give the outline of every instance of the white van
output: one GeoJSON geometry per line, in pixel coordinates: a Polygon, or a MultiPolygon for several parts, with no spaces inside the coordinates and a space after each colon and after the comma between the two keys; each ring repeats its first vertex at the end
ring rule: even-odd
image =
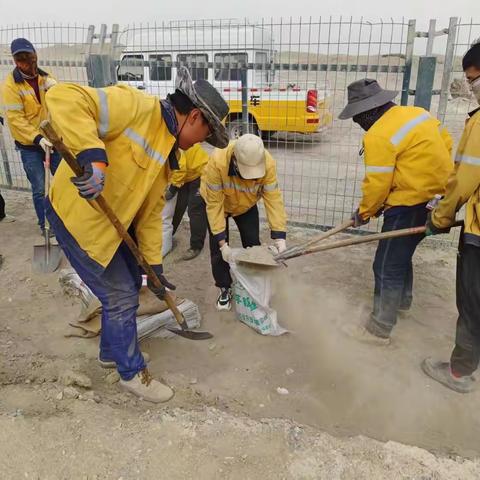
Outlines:
{"type": "Polygon", "coordinates": [[[271,68],[276,56],[273,37],[269,29],[253,25],[227,23],[220,24],[196,22],[192,25],[178,25],[172,22],[166,27],[141,29],[124,32],[125,39],[118,42],[128,46],[123,48],[117,73],[119,80],[162,98],[173,91],[177,65],[188,66],[193,80],[206,79],[218,89],[231,108],[226,123],[231,138],[236,138],[242,133],[241,70],[242,65],[249,64],[247,72],[249,127],[250,132],[266,137],[278,131],[312,133],[322,130],[331,124],[332,118],[328,103],[328,91],[324,88],[318,90],[317,85],[281,84],[280,75],[271,68]]]}

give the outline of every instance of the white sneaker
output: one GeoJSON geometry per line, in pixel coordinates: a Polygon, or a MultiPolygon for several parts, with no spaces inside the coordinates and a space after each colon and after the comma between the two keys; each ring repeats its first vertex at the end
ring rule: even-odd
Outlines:
{"type": "Polygon", "coordinates": [[[147,401],[154,403],[159,403],[166,402],[172,398],[174,394],[173,390],[169,387],[154,379],[149,372],[147,368],[137,373],[132,379],[127,381],[120,379],[119,383],[123,389],[147,401]]]}
{"type": "MultiPolygon", "coordinates": [[[[115,361],[107,360],[102,360],[99,355],[98,357],[98,361],[101,367],[106,369],[115,368],[117,366],[115,361]]],[[[150,362],[150,358],[149,354],[145,352],[141,352],[144,358],[145,363],[149,363],[150,362]]]]}
{"type": "Polygon", "coordinates": [[[230,311],[231,309],[231,299],[232,301],[231,289],[222,288],[219,296],[216,303],[216,307],[218,311],[230,311]]]}

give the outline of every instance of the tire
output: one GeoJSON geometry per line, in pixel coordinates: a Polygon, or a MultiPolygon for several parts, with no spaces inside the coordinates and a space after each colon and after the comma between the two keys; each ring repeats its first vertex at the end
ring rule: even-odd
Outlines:
{"type": "MultiPolygon", "coordinates": [[[[226,127],[227,132],[230,140],[235,140],[239,138],[243,133],[243,123],[241,119],[237,118],[227,122],[226,127]]],[[[253,119],[253,123],[249,123],[249,133],[259,136],[259,130],[257,124],[253,119]]]]}

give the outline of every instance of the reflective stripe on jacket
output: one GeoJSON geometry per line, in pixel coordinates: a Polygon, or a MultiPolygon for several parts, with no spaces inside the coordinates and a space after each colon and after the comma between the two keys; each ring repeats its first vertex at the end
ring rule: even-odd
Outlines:
{"type": "Polygon", "coordinates": [[[186,183],[192,182],[201,176],[205,166],[208,163],[209,157],[208,153],[202,148],[201,144],[197,144],[182,153],[179,162],[180,169],[174,171],[171,178],[170,183],[176,187],[180,188],[182,186],[186,183]]]}
{"type": "Polygon", "coordinates": [[[266,172],[263,178],[251,180],[246,180],[236,175],[231,166],[231,160],[235,141],[231,142],[227,148],[222,150],[216,149],[211,156],[202,176],[200,192],[206,203],[209,223],[212,232],[219,241],[226,238],[226,216],[239,216],[246,212],[256,204],[259,200],[263,198],[272,238],[285,238],[287,217],[284,206],[282,195],[278,185],[275,162],[269,152],[265,150],[266,158],[266,172]]]}
{"type": "Polygon", "coordinates": [[[467,122],[456,153],[455,162],[455,170],[451,175],[448,182],[445,196],[434,211],[432,215],[433,222],[438,228],[446,227],[454,223],[456,214],[466,202],[464,236],[467,243],[480,246],[480,108],[471,114],[471,118],[467,122]]]}
{"type": "MultiPolygon", "coordinates": [[[[47,105],[52,118],[53,125],[67,146],[77,157],[80,164],[95,161],[108,161],[103,195],[126,229],[134,225],[137,244],[149,263],[154,265],[162,263],[162,211],[169,172],[168,158],[176,139],[170,132],[162,116],[158,98],[143,93],[134,88],[122,85],[97,89],[70,84],[61,84],[51,88],[46,95],[47,105]]],[[[122,240],[104,214],[91,203],[80,197],[76,188],[71,182],[72,172],[65,162],[61,162],[53,180],[49,196],[53,207],[69,231],[89,257],[106,268],[122,240]]]]}
{"type": "Polygon", "coordinates": [[[373,216],[383,208],[387,209],[396,206],[412,206],[427,202],[437,194],[443,194],[449,176],[453,168],[453,162],[451,158],[452,140],[446,129],[442,128],[439,121],[422,108],[406,106],[395,106],[386,112],[370,129],[365,135],[363,141],[366,172],[362,187],[363,195],[358,212],[365,220],[373,216]]]}
{"type": "Polygon", "coordinates": [[[33,87],[26,82],[21,76],[19,71],[16,69],[7,76],[2,87],[1,106],[8,123],[12,136],[17,143],[24,146],[32,146],[38,143],[42,136],[38,128],[41,122],[47,118],[47,110],[45,102],[45,95],[46,91],[45,84],[47,79],[51,76],[46,72],[39,70],[38,81],[40,96],[40,103],[38,100],[33,87]]]}

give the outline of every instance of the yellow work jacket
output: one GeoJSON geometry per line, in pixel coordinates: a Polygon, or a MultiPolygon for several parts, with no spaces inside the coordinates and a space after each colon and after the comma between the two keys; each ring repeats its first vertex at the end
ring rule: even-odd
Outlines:
{"type": "Polygon", "coordinates": [[[450,226],[454,223],[456,213],[466,202],[464,236],[465,242],[473,245],[480,246],[480,108],[471,113],[471,117],[467,122],[457,150],[455,161],[455,168],[449,179],[446,190],[446,194],[432,214],[432,220],[435,226],[442,228],[450,226]]]}
{"type": "Polygon", "coordinates": [[[50,75],[46,72],[39,69],[38,80],[40,99],[39,103],[34,90],[22,77],[18,69],[16,69],[7,76],[2,87],[2,108],[13,138],[19,146],[31,147],[39,142],[42,136],[38,128],[41,122],[47,118],[47,110],[45,102],[45,95],[46,91],[45,84],[50,75]]]}
{"type": "Polygon", "coordinates": [[[263,199],[270,228],[272,238],[285,238],[287,216],[285,210],[281,192],[278,185],[275,162],[269,152],[265,151],[266,159],[266,172],[263,178],[251,180],[243,179],[236,174],[231,162],[235,142],[231,142],[226,149],[215,149],[202,175],[200,192],[203,199],[205,200],[209,224],[213,234],[218,241],[226,238],[226,216],[237,216],[247,212],[251,208],[261,199],[263,199]]]}
{"type": "Polygon", "coordinates": [[[171,184],[179,188],[185,184],[193,181],[201,177],[203,170],[209,159],[208,153],[202,148],[201,144],[197,144],[187,150],[182,152],[179,161],[179,169],[173,171],[171,178],[171,184]]]}
{"type": "Polygon", "coordinates": [[[421,107],[395,106],[388,110],[366,133],[363,140],[364,157],[366,172],[362,187],[363,195],[359,208],[360,215],[365,220],[377,214],[380,210],[398,206],[412,206],[427,202],[437,194],[443,195],[448,178],[453,168],[453,162],[451,156],[452,140],[446,129],[442,128],[440,122],[421,107]]]}
{"type": "MultiPolygon", "coordinates": [[[[80,163],[108,160],[103,195],[126,229],[134,225],[137,244],[148,262],[153,265],[162,264],[162,210],[164,203],[164,192],[168,181],[169,165],[168,157],[175,142],[175,137],[170,132],[163,118],[158,98],[143,93],[134,88],[122,85],[96,89],[72,84],[61,84],[51,88],[45,96],[54,127],[80,163]]],[[[104,267],[108,265],[121,242],[119,235],[104,214],[90,202],[80,197],[76,188],[71,182],[72,172],[66,162],[62,161],[55,174],[49,196],[52,205],[68,230],[88,256],[104,267]]]]}

